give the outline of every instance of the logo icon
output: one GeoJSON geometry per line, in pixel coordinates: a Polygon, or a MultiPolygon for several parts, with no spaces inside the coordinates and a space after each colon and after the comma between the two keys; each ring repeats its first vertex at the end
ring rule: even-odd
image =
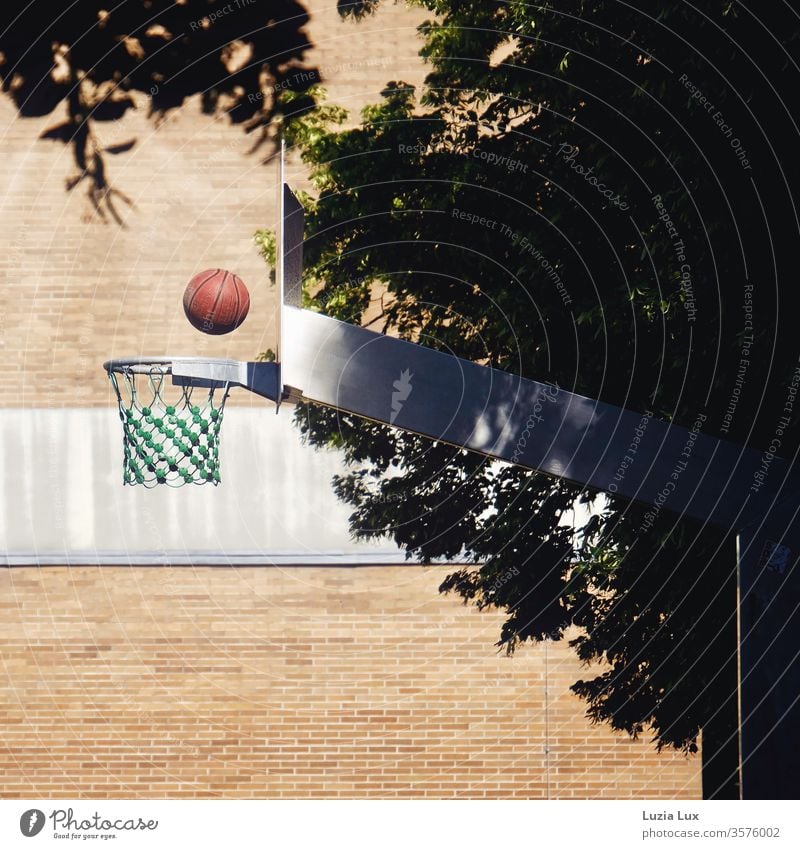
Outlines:
{"type": "Polygon", "coordinates": [[[30,837],[38,835],[44,827],[45,821],[45,815],[40,809],[31,809],[24,812],[20,819],[20,829],[23,835],[30,837]]]}
{"type": "Polygon", "coordinates": [[[392,425],[403,408],[403,404],[411,394],[413,387],[410,380],[413,376],[408,369],[401,371],[399,379],[393,382],[394,391],[392,397],[390,422],[392,425]]]}
{"type": "Polygon", "coordinates": [[[759,566],[775,572],[781,575],[785,574],[792,561],[792,552],[790,548],[770,540],[765,543],[761,556],[759,566]]]}

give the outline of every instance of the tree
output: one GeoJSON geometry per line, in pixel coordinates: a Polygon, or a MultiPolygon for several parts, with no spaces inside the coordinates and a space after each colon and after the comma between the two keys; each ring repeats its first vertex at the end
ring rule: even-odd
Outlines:
{"type": "MultiPolygon", "coordinates": [[[[764,450],[771,443],[800,350],[793,325],[797,296],[791,272],[798,231],[796,174],[788,172],[799,134],[791,106],[797,82],[798,20],[788,3],[711,2],[701,10],[677,0],[660,4],[657,13],[608,0],[562,0],[540,4],[475,0],[420,0],[436,16],[420,28],[423,55],[431,66],[420,98],[405,82],[388,82],[379,103],[364,109],[359,127],[341,130],[336,110],[311,110],[287,134],[311,167],[318,197],[304,199],[308,214],[306,258],[310,307],[466,357],[764,450]]],[[[568,483],[487,461],[449,446],[329,411],[306,406],[298,411],[299,425],[310,443],[339,447],[351,469],[334,482],[338,495],[353,506],[352,533],[363,538],[390,536],[418,561],[444,558],[472,564],[450,575],[441,586],[482,607],[497,606],[507,613],[498,643],[511,652],[522,640],[560,639],[566,634],[584,662],[605,661],[572,687],[588,704],[589,717],[635,735],[649,728],[657,745],[693,751],[703,730],[706,796],[736,792],[736,580],[731,538],[720,532],[612,496],[603,500],[568,483]],[[595,505],[592,517],[574,529],[567,523],[576,500],[595,505]]],[[[781,454],[792,458],[799,447],[796,413],[782,434],[781,454]]],[[[367,14],[377,1],[343,6],[344,13],[367,14]]]]}
{"type": "MultiPolygon", "coordinates": [[[[70,190],[83,183],[99,215],[121,221],[118,202],[130,203],[124,193],[110,185],[104,156],[121,154],[133,148],[136,140],[104,149],[93,134],[94,123],[119,119],[129,110],[145,105],[157,121],[199,94],[204,112],[225,111],[232,122],[255,134],[254,150],[269,140],[269,128],[276,117],[287,115],[281,95],[290,91],[299,95],[320,79],[316,70],[303,64],[303,56],[310,46],[303,28],[309,17],[297,0],[231,0],[227,3],[216,0],[125,0],[117,3],[75,2],[57,10],[39,0],[6,3],[0,13],[0,79],[3,91],[11,97],[21,117],[44,116],[66,105],[66,119],[44,132],[43,138],[72,145],[78,172],[66,182],[70,190]]],[[[295,97],[295,107],[303,104],[302,98],[295,97]]]]}

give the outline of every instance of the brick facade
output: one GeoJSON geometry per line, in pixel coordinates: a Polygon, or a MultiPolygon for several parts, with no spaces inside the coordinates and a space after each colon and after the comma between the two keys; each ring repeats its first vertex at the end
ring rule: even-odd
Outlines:
{"type": "MultiPolygon", "coordinates": [[[[0,224],[5,249],[0,253],[0,407],[102,406],[109,403],[108,384],[99,364],[114,356],[179,353],[248,359],[275,345],[275,288],[269,285],[266,268],[252,241],[256,229],[276,226],[277,170],[262,164],[267,148],[250,155],[253,139],[223,117],[202,115],[197,97],[158,126],[146,117],[146,102],[119,121],[97,124],[93,129],[104,147],[137,139],[130,153],[106,157],[110,183],[129,198],[130,205],[117,201],[125,227],[97,218],[82,186],[67,193],[64,181],[75,172],[72,149],[38,137],[62,119],[60,114],[19,121],[8,98],[0,100],[0,145],[4,166],[0,175],[0,224]],[[240,274],[251,294],[250,316],[236,333],[211,338],[189,326],[181,306],[182,292],[195,271],[222,266],[240,274]]],[[[306,30],[314,46],[307,54],[307,64],[319,68],[330,101],[346,106],[356,119],[363,104],[377,100],[385,82],[397,78],[419,85],[425,75],[414,28],[427,16],[389,3],[380,14],[359,24],[338,19],[335,0],[314,0],[305,4],[313,12],[306,30]]],[[[287,177],[295,187],[306,187],[304,171],[293,156],[287,177]]]]}
{"type": "Polygon", "coordinates": [[[672,753],[656,754],[647,739],[634,741],[584,720],[585,705],[567,690],[582,668],[563,644],[524,648],[509,659],[494,648],[500,619],[437,594],[445,567],[288,568],[99,568],[3,569],[0,645],[4,662],[0,694],[4,706],[0,759],[4,797],[282,797],[699,798],[701,760],[672,753]]]}

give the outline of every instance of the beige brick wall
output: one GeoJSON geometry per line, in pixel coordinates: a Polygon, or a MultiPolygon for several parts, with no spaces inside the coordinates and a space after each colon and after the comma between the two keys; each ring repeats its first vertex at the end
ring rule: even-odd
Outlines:
{"type": "Polygon", "coordinates": [[[634,741],[585,722],[584,705],[567,691],[582,669],[564,644],[524,648],[511,659],[495,652],[499,618],[437,594],[444,567],[290,568],[52,568],[1,571],[0,649],[4,660],[0,689],[3,711],[0,759],[3,797],[388,797],[595,798],[698,798],[700,758],[656,753],[647,740],[634,741]]]}
{"type": "MultiPolygon", "coordinates": [[[[253,139],[223,118],[202,115],[196,98],[157,127],[146,116],[146,103],[120,121],[94,125],[103,146],[138,139],[131,153],[106,157],[110,180],[131,202],[117,201],[125,227],[99,220],[81,187],[68,194],[64,181],[75,172],[71,149],[39,138],[43,131],[61,120],[60,114],[41,119],[17,120],[11,102],[0,97],[0,148],[4,163],[0,175],[0,225],[4,248],[0,253],[0,406],[59,407],[109,404],[108,382],[99,365],[110,357],[149,354],[204,355],[250,359],[275,343],[275,291],[251,239],[256,228],[275,226],[276,168],[261,164],[265,150],[249,155],[253,139]],[[209,337],[190,327],[180,304],[184,287],[194,273],[208,267],[226,267],[238,273],[250,288],[251,312],[243,327],[226,337],[209,337]]],[[[360,24],[339,20],[335,0],[313,0],[307,32],[314,45],[307,62],[319,68],[330,99],[357,112],[365,103],[376,101],[386,81],[400,78],[418,85],[424,76],[415,29],[424,14],[388,3],[379,15],[360,24]]],[[[304,173],[295,161],[287,173],[293,185],[304,186],[304,173]]]]}

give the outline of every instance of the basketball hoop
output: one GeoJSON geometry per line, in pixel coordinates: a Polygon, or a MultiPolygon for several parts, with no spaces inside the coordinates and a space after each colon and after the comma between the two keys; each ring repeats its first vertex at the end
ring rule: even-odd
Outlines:
{"type": "Polygon", "coordinates": [[[192,483],[217,485],[220,481],[219,466],[219,441],[224,408],[231,384],[229,380],[193,379],[179,379],[173,375],[173,360],[169,358],[130,358],[107,361],[104,365],[117,396],[123,429],[124,463],[122,483],[149,487],[164,485],[177,487],[192,483]]]}

